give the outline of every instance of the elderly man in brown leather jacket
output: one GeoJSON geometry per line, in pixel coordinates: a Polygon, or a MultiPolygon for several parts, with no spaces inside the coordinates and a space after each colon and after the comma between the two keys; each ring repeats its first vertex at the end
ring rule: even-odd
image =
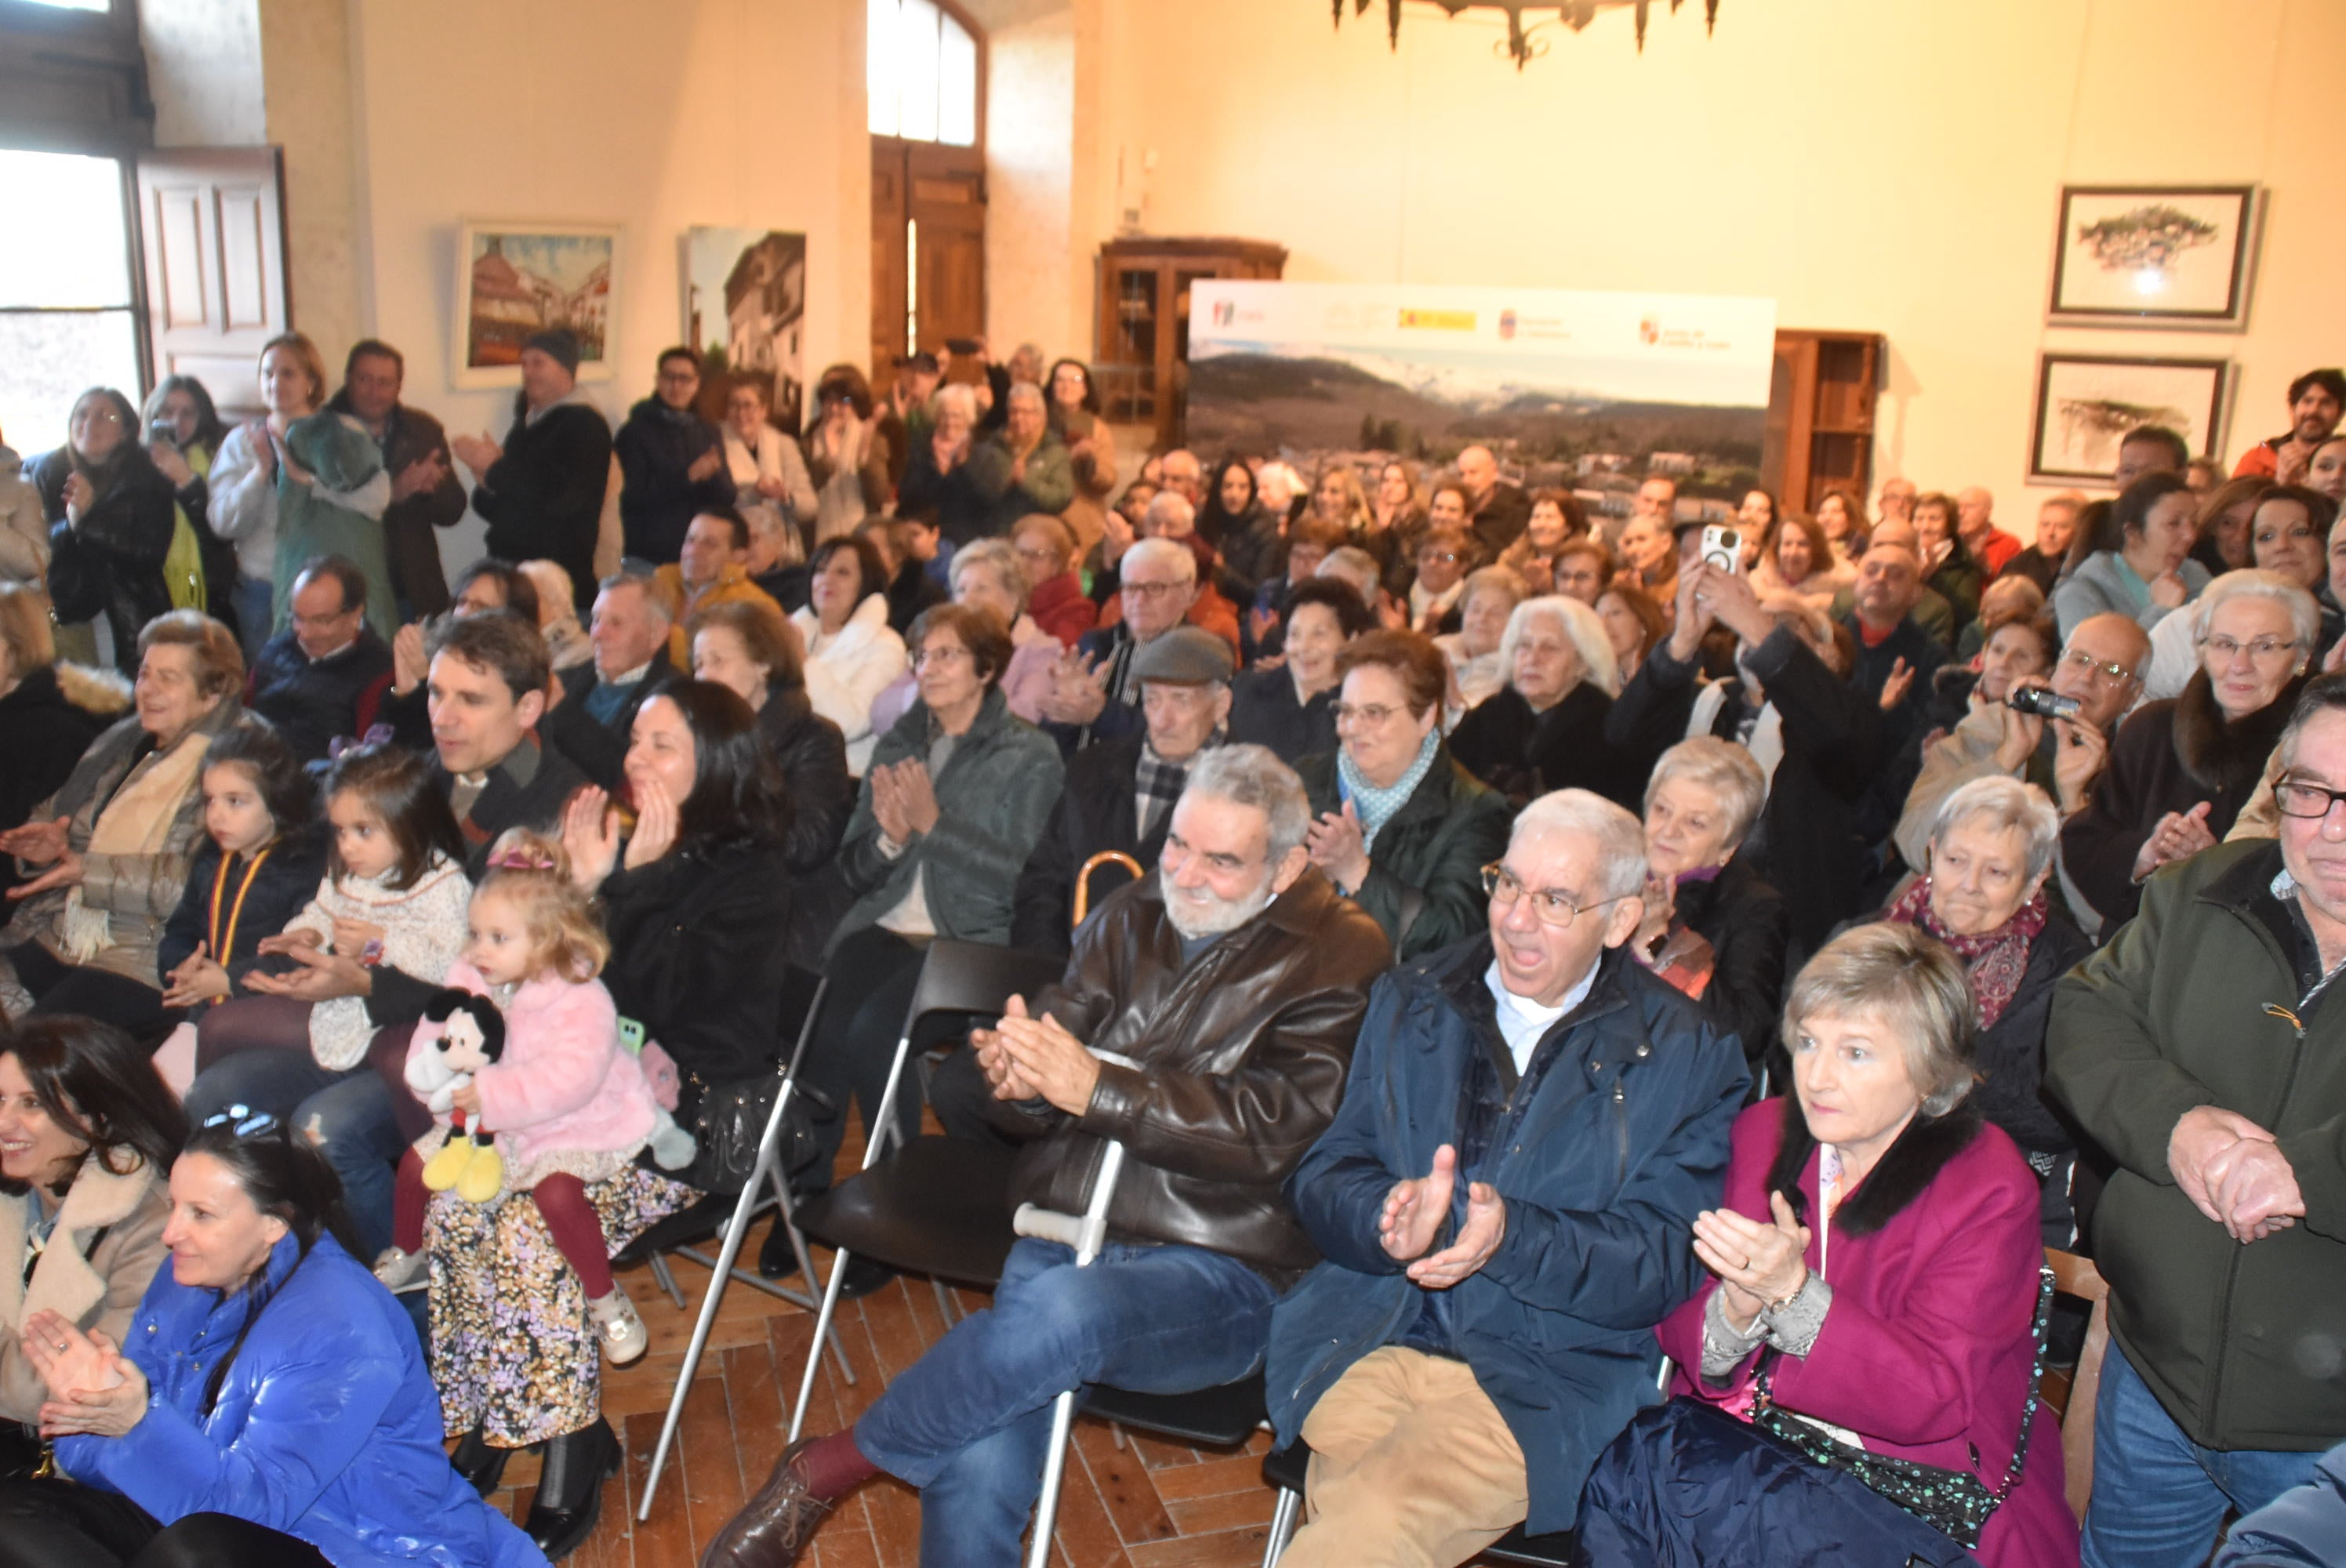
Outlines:
{"type": "Polygon", "coordinates": [[[892,1383],[851,1430],[797,1442],[702,1558],[704,1568],[793,1563],[832,1500],[882,1471],[923,1489],[923,1565],[1011,1563],[1036,1494],[1056,1396],[1085,1382],[1168,1393],[1235,1381],[1261,1364],[1273,1301],[1318,1259],[1281,1187],[1337,1112],[1371,984],[1392,961],[1382,929],[1311,865],[1304,847],[1310,808],[1296,776],[1262,747],[1218,748],[1190,769],[1155,874],[1118,891],[1081,930],[1065,977],[974,1041],[1004,1113],[1028,1117],[1043,1128],[1016,1166],[1013,1199],[1080,1214],[1106,1142],[1121,1142],[1127,1153],[1109,1216],[1110,1239],[1093,1266],[1077,1269],[1066,1247],[1028,1238],[1015,1245],[992,1308],[971,1315],[892,1383]]]}

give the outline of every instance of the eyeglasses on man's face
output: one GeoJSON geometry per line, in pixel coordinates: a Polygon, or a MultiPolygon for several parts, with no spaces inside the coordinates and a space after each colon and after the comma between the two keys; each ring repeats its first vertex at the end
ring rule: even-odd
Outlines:
{"type": "Polygon", "coordinates": [[[2060,664],[2086,673],[2098,684],[2115,684],[2136,679],[2135,672],[2126,665],[2099,658],[2085,650],[2073,647],[2064,652],[2060,658],[2060,664]]]}
{"type": "Polygon", "coordinates": [[[1125,581],[1120,584],[1120,592],[1141,601],[1155,601],[1169,596],[1190,585],[1179,582],[1148,582],[1125,581]]]}
{"type": "Polygon", "coordinates": [[[1559,928],[1570,926],[1583,914],[1632,895],[1625,894],[1584,903],[1574,894],[1556,890],[1529,890],[1504,863],[1496,862],[1482,867],[1479,876],[1486,894],[1496,903],[1511,906],[1528,893],[1535,915],[1545,924],[1559,928]]]}
{"type": "Polygon", "coordinates": [[[2275,785],[2276,804],[2282,815],[2307,820],[2325,819],[2337,803],[2346,800],[2346,790],[2334,789],[2309,779],[2286,777],[2275,785]]]}

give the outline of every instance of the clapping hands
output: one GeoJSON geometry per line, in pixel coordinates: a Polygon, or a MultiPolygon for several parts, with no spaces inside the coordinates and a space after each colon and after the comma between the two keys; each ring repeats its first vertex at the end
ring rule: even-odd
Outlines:
{"type": "Polygon", "coordinates": [[[1379,1219],[1379,1240],[1389,1256],[1406,1264],[1405,1275],[1424,1289],[1449,1289],[1481,1269],[1504,1239],[1506,1221],[1504,1202],[1489,1183],[1469,1183],[1466,1217],[1450,1247],[1427,1255],[1450,1214],[1456,1178],[1456,1151],[1447,1143],[1436,1149],[1427,1176],[1397,1182],[1389,1193],[1379,1219]]]}
{"type": "Polygon", "coordinates": [[[44,1439],[76,1435],[120,1437],[136,1426],[145,1412],[148,1388],[144,1375],[104,1333],[94,1329],[87,1333],[53,1310],[30,1313],[20,1335],[26,1360],[41,1377],[49,1395],[38,1412],[39,1433],[44,1439]]]}

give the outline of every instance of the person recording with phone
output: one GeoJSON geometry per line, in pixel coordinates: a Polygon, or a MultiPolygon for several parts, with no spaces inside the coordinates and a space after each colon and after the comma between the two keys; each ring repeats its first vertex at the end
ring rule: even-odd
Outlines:
{"type": "MultiPolygon", "coordinates": [[[[2148,636],[2130,616],[2107,612],[2079,623],[2062,649],[2049,677],[2023,677],[2003,703],[1975,708],[1949,733],[1924,748],[1921,772],[1909,792],[1894,834],[1898,849],[1909,866],[1924,865],[1932,828],[1942,804],[1960,788],[1982,777],[2015,778],[2046,790],[2065,820],[2085,809],[2107,763],[2110,737],[2142,693],[2141,675],[2149,655],[2148,636]]],[[[2058,889],[2082,922],[2096,922],[2085,902],[2065,885],[2058,889]]]]}

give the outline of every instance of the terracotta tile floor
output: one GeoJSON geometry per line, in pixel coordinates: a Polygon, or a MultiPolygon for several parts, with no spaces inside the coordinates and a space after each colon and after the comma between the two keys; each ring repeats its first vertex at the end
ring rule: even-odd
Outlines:
{"type": "MultiPolygon", "coordinates": [[[[626,1449],[626,1470],[604,1488],[600,1528],[568,1562],[585,1568],[690,1568],[704,1544],[765,1477],[780,1449],[812,1326],[811,1314],[737,1282],[728,1290],[648,1522],[634,1522],[653,1451],[708,1279],[707,1270],[679,1258],[673,1267],[690,1309],[679,1312],[642,1267],[619,1275],[651,1331],[651,1350],[639,1363],[606,1378],[604,1406],[626,1449]]],[[[1079,1420],[1059,1517],[1057,1561],[1067,1568],[1246,1568],[1260,1562],[1274,1499],[1259,1474],[1266,1433],[1239,1452],[1192,1450],[1135,1436],[1120,1451],[1106,1424],[1079,1420]]],[[[944,1332],[933,1290],[925,1278],[900,1279],[862,1301],[842,1303],[839,1325],[859,1382],[850,1388],[826,1357],[808,1430],[835,1430],[876,1399],[888,1375],[908,1364],[944,1332]]],[[[913,1568],[921,1523],[916,1492],[885,1477],[863,1488],[825,1522],[805,1563],[821,1568],[913,1568]]],[[[539,1461],[519,1455],[493,1502],[517,1520],[526,1513],[539,1461]]],[[[960,1310],[984,1306],[982,1293],[958,1293],[960,1310]]],[[[767,1227],[761,1220],[744,1256],[751,1260],[767,1227]]]]}

